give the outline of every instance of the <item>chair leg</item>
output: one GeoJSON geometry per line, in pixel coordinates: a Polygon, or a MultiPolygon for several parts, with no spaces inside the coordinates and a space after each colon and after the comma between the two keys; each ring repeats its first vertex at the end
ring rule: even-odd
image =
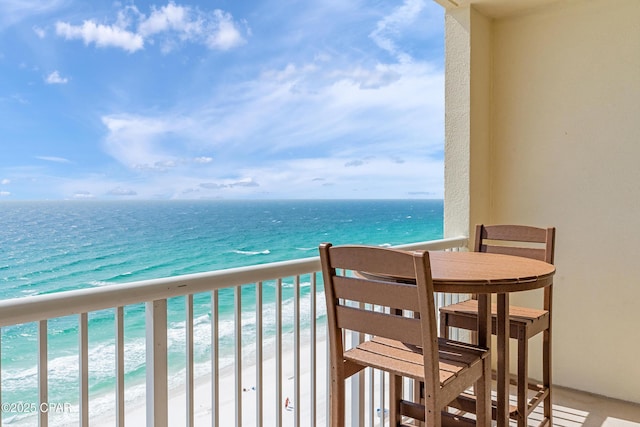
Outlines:
{"type": "Polygon", "coordinates": [[[445,339],[449,339],[449,331],[447,315],[446,313],[440,313],[440,337],[441,337],[445,339]]]}
{"type": "Polygon", "coordinates": [[[330,411],[331,421],[330,423],[331,427],[345,427],[345,382],[343,378],[332,378],[330,401],[330,411]]]}
{"type": "MultiPolygon", "coordinates": [[[[424,387],[424,383],[420,381],[413,380],[413,402],[424,405],[423,393],[424,387]]],[[[425,427],[425,423],[421,421],[415,421],[414,424],[419,427],[425,427]]]]}
{"type": "Polygon", "coordinates": [[[517,427],[526,427],[527,423],[528,395],[528,341],[526,328],[523,327],[518,330],[518,352],[517,357],[518,361],[517,374],[517,409],[518,413],[517,418],[517,427]]]}
{"type": "Polygon", "coordinates": [[[474,384],[476,399],[476,423],[477,427],[492,427],[492,410],[491,387],[491,358],[487,357],[483,362],[483,376],[477,381],[474,384]]]}
{"type": "Polygon", "coordinates": [[[390,374],[389,377],[389,400],[390,404],[389,413],[389,419],[390,423],[389,425],[394,427],[400,425],[402,416],[400,412],[400,401],[402,398],[402,377],[396,375],[390,374]]]}
{"type": "Polygon", "coordinates": [[[552,389],[551,366],[551,329],[543,330],[543,386],[549,391],[543,403],[544,407],[544,416],[548,421],[549,426],[553,426],[552,413],[552,389]]]}

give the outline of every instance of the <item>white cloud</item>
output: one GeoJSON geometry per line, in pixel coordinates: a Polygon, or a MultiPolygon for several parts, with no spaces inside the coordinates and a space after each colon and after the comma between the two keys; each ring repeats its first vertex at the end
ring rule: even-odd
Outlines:
{"type": "Polygon", "coordinates": [[[46,84],[64,84],[68,83],[69,78],[63,77],[61,76],[58,71],[54,71],[48,75],[45,79],[46,84]]]}
{"type": "Polygon", "coordinates": [[[45,38],[46,34],[45,30],[44,29],[34,25],[33,30],[40,39],[41,39],[45,38]]]}
{"type": "Polygon", "coordinates": [[[103,116],[102,121],[109,132],[103,146],[107,153],[127,167],[139,170],[164,171],[175,166],[176,160],[180,158],[180,154],[173,154],[181,147],[163,145],[162,142],[166,135],[175,134],[185,134],[191,126],[191,121],[170,116],[152,117],[147,117],[136,115],[120,114],[122,115],[103,116]]]}
{"type": "Polygon", "coordinates": [[[138,194],[135,190],[123,188],[121,187],[117,187],[107,192],[108,195],[121,196],[134,196],[138,194]]]}
{"type": "Polygon", "coordinates": [[[63,22],[56,22],[56,33],[68,40],[81,39],[87,45],[95,43],[97,47],[116,47],[121,48],[131,53],[144,48],[144,41],[142,37],[123,28],[117,26],[97,24],[91,20],[86,20],[81,26],[76,26],[63,22]]]}
{"type": "Polygon", "coordinates": [[[91,193],[92,192],[87,191],[78,191],[73,194],[73,198],[76,199],[92,199],[96,197],[91,193]]]}
{"type": "MultiPolygon", "coordinates": [[[[81,25],[75,25],[65,22],[56,22],[56,33],[68,40],[81,39],[87,45],[94,43],[99,47],[113,47],[120,48],[132,53],[144,48],[146,42],[153,45],[157,38],[165,53],[170,51],[183,42],[198,43],[215,50],[228,50],[246,43],[239,24],[235,22],[232,15],[218,9],[207,13],[199,9],[170,3],[159,8],[153,7],[151,12],[147,17],[132,5],[118,11],[116,23],[109,25],[96,23],[93,19],[87,20],[81,25]]],[[[245,31],[250,34],[248,27],[245,31]]]]}
{"type": "Polygon", "coordinates": [[[214,160],[210,157],[206,157],[202,156],[204,157],[197,157],[193,159],[194,164],[195,163],[202,164],[207,164],[212,162],[214,160]]]}
{"type": "MultiPolygon", "coordinates": [[[[228,186],[229,182],[217,177],[244,175],[254,177],[260,191],[267,191],[268,183],[263,176],[249,170],[240,174],[238,168],[249,168],[282,156],[291,158],[290,152],[311,150],[328,161],[338,158],[341,169],[348,165],[357,173],[362,173],[372,162],[371,154],[383,159],[401,175],[410,167],[408,160],[399,168],[400,159],[424,159],[430,161],[441,153],[443,137],[443,75],[428,64],[416,62],[405,64],[388,64],[367,69],[362,66],[335,70],[317,65],[302,64],[298,66],[290,64],[283,69],[265,73],[257,80],[226,86],[224,91],[199,102],[190,102],[186,108],[152,116],[124,114],[102,117],[107,131],[105,147],[108,154],[125,166],[139,172],[162,172],[178,182],[178,177],[189,175],[200,182],[184,184],[190,189],[241,188],[228,186]],[[362,84],[362,76],[374,75],[380,70],[397,75],[387,83],[374,87],[362,84]],[[201,152],[211,153],[212,157],[196,157],[201,152]],[[202,164],[202,168],[187,167],[193,163],[202,164]]],[[[317,169],[310,180],[322,174],[322,169],[317,169]]],[[[282,185],[289,186],[284,178],[282,185]]]]}
{"type": "Polygon", "coordinates": [[[6,197],[11,195],[11,193],[7,191],[0,191],[0,197],[6,197]]]}
{"type": "Polygon", "coordinates": [[[402,63],[411,60],[409,55],[401,51],[394,40],[404,27],[412,23],[425,7],[425,0],[405,0],[403,5],[394,10],[394,12],[378,22],[375,30],[369,35],[379,47],[384,50],[397,57],[402,63]]]}
{"type": "Polygon", "coordinates": [[[12,25],[30,17],[48,13],[57,9],[65,4],[65,0],[2,0],[0,3],[0,28],[12,25]]]}
{"type": "Polygon", "coordinates": [[[177,6],[173,3],[168,4],[159,9],[154,9],[148,18],[141,21],[138,27],[138,31],[141,36],[146,37],[159,33],[165,32],[170,30],[187,33],[191,31],[202,31],[198,29],[199,25],[198,21],[191,22],[188,16],[189,9],[181,6],[177,6]]]}
{"type": "MultiPolygon", "coordinates": [[[[73,187],[90,189],[92,194],[104,195],[118,187],[127,189],[135,186],[136,197],[262,197],[378,197],[419,196],[442,197],[442,155],[444,135],[444,71],[418,55],[410,60],[401,50],[404,27],[425,3],[408,0],[378,22],[368,44],[373,40],[390,49],[390,56],[376,48],[374,54],[356,58],[330,45],[315,47],[303,56],[285,53],[275,61],[260,63],[260,75],[243,81],[225,80],[224,86],[202,86],[199,93],[190,95],[187,102],[177,102],[168,110],[146,114],[140,110],[115,112],[101,117],[105,128],[104,148],[106,153],[127,169],[127,178],[119,177],[117,183],[103,183],[98,177],[93,187],[73,187]]],[[[171,3],[165,7],[154,9],[146,18],[129,14],[128,28],[138,28],[138,34],[144,34],[145,46],[169,40],[202,42],[200,30],[213,22],[210,14],[197,25],[194,17],[204,15],[199,11],[171,3]],[[185,30],[187,22],[194,24],[189,33],[185,30]],[[135,22],[146,23],[136,27],[135,22]]]]}
{"type": "Polygon", "coordinates": [[[11,183],[11,181],[10,180],[5,178],[0,181],[0,184],[5,185],[7,185],[11,183]]]}
{"type": "Polygon", "coordinates": [[[228,50],[241,45],[245,43],[245,41],[233,20],[232,16],[219,10],[213,11],[217,22],[217,25],[213,32],[207,37],[207,46],[213,49],[228,50]]]}
{"type": "Polygon", "coordinates": [[[240,187],[248,188],[255,187],[260,187],[260,184],[256,182],[253,178],[243,178],[243,179],[232,181],[234,180],[226,180],[222,183],[218,182],[210,182],[200,183],[198,187],[209,190],[213,190],[228,189],[240,187]]]}
{"type": "Polygon", "coordinates": [[[9,97],[14,101],[17,102],[20,104],[26,105],[30,102],[26,99],[20,94],[14,94],[9,97]]]}
{"type": "Polygon", "coordinates": [[[36,158],[42,160],[57,163],[71,163],[71,161],[65,158],[52,156],[36,156],[36,158]]]}

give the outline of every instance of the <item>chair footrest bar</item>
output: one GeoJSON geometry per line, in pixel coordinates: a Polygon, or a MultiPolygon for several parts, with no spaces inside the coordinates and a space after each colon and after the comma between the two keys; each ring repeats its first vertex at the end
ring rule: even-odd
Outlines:
{"type": "MultiPolygon", "coordinates": [[[[536,395],[532,397],[529,401],[527,405],[527,412],[526,416],[528,417],[534,410],[537,406],[543,402],[549,394],[549,390],[550,389],[546,388],[533,389],[537,391],[536,395]]],[[[530,390],[532,389],[530,386],[530,390]]]]}
{"type": "Polygon", "coordinates": [[[551,421],[548,417],[544,417],[538,425],[538,427],[551,427],[551,421]]]}
{"type": "MultiPolygon", "coordinates": [[[[475,413],[476,403],[476,396],[472,394],[463,393],[451,402],[450,402],[449,406],[460,410],[464,412],[471,413],[475,413]]],[[[518,414],[517,407],[513,405],[509,405],[509,418],[516,419],[518,414]]],[[[497,402],[492,400],[492,419],[495,420],[497,419],[497,402]]]]}
{"type": "MultiPolygon", "coordinates": [[[[537,381],[529,377],[528,382],[528,389],[537,393],[544,392],[549,389],[542,384],[537,381]]],[[[510,384],[513,386],[517,386],[517,375],[513,374],[510,374],[509,377],[510,384]]],[[[492,380],[497,380],[497,372],[494,368],[492,371],[492,380]]]]}
{"type": "MultiPolygon", "coordinates": [[[[425,421],[424,407],[414,402],[404,400],[400,402],[400,414],[409,418],[423,422],[425,421]]],[[[475,420],[458,415],[443,411],[442,414],[442,426],[445,427],[470,426],[476,426],[475,420]]],[[[412,427],[416,427],[410,424],[401,424],[401,426],[412,427]]]]}

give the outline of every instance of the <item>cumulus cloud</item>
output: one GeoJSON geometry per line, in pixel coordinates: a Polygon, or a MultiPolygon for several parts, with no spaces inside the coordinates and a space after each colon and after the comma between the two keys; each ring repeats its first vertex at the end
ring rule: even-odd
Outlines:
{"type": "Polygon", "coordinates": [[[141,21],[138,28],[138,33],[145,37],[168,31],[176,31],[186,34],[199,31],[199,23],[190,21],[188,17],[188,9],[184,7],[175,5],[174,3],[171,3],[156,10],[154,6],[150,16],[141,21]]]}
{"type": "Polygon", "coordinates": [[[123,49],[131,53],[144,48],[144,40],[140,35],[114,25],[108,25],[98,24],[92,20],[87,20],[81,25],[74,25],[64,22],[56,22],[56,33],[68,40],[80,39],[87,45],[93,43],[98,47],[115,47],[123,49]]]}
{"type": "MultiPolygon", "coordinates": [[[[86,20],[80,26],[60,21],[56,23],[56,34],[69,40],[80,39],[87,45],[94,43],[97,47],[111,47],[120,48],[131,53],[144,49],[146,43],[153,44],[158,40],[164,53],[170,51],[183,42],[198,43],[211,49],[225,51],[246,43],[240,24],[234,20],[231,14],[218,9],[209,12],[187,6],[176,5],[173,1],[159,8],[153,7],[149,15],[145,15],[132,5],[120,10],[116,22],[109,24],[99,23],[92,19],[86,20]]],[[[251,32],[246,30],[247,35],[251,32]]]]}
{"type": "MultiPolygon", "coordinates": [[[[332,197],[358,190],[357,197],[396,197],[407,192],[442,187],[442,151],[444,111],[443,71],[425,59],[404,60],[401,55],[369,57],[365,60],[355,59],[328,46],[325,54],[312,52],[306,57],[282,54],[281,61],[261,65],[261,72],[251,79],[228,80],[225,85],[191,95],[188,102],[175,103],[169,110],[114,112],[101,118],[105,128],[104,148],[107,154],[129,169],[140,197],[220,197],[268,193],[272,197],[332,197]],[[243,180],[227,177],[256,177],[243,180]]],[[[178,41],[197,40],[198,24],[187,31],[185,23],[193,21],[194,11],[171,3],[167,7],[154,9],[145,18],[131,14],[126,28],[133,29],[136,22],[146,22],[143,32],[146,48],[169,37],[178,41]]],[[[404,46],[401,42],[400,10],[417,13],[422,3],[408,0],[377,23],[379,41],[388,40],[391,47],[404,46]]],[[[92,190],[97,195],[106,191],[92,190]]]]}
{"type": "Polygon", "coordinates": [[[61,76],[58,71],[54,71],[48,75],[45,79],[46,84],[64,84],[68,83],[68,78],[64,77],[61,76]]]}
{"type": "Polygon", "coordinates": [[[11,181],[10,180],[5,178],[0,181],[0,184],[5,185],[11,184],[10,183],[11,181]]]}
{"type": "Polygon", "coordinates": [[[215,21],[214,30],[206,39],[207,46],[212,49],[227,50],[246,43],[240,32],[237,25],[233,20],[232,16],[219,10],[214,11],[215,21]]]}

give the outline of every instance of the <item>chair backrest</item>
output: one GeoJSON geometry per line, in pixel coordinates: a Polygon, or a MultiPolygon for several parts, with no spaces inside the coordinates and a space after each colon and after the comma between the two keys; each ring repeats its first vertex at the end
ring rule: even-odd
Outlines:
{"type": "Polygon", "coordinates": [[[479,252],[486,252],[504,254],[518,256],[540,260],[548,263],[553,264],[554,260],[555,232],[555,228],[541,228],[519,225],[477,225],[475,238],[474,251],[479,252]]]}
{"type": "Polygon", "coordinates": [[[409,252],[387,248],[364,246],[333,246],[329,243],[323,243],[320,248],[327,312],[332,364],[341,363],[345,346],[343,330],[349,330],[400,341],[406,344],[423,346],[425,375],[435,379],[439,370],[438,349],[432,279],[428,251],[409,252]],[[409,311],[421,315],[407,317],[409,311]]]}

